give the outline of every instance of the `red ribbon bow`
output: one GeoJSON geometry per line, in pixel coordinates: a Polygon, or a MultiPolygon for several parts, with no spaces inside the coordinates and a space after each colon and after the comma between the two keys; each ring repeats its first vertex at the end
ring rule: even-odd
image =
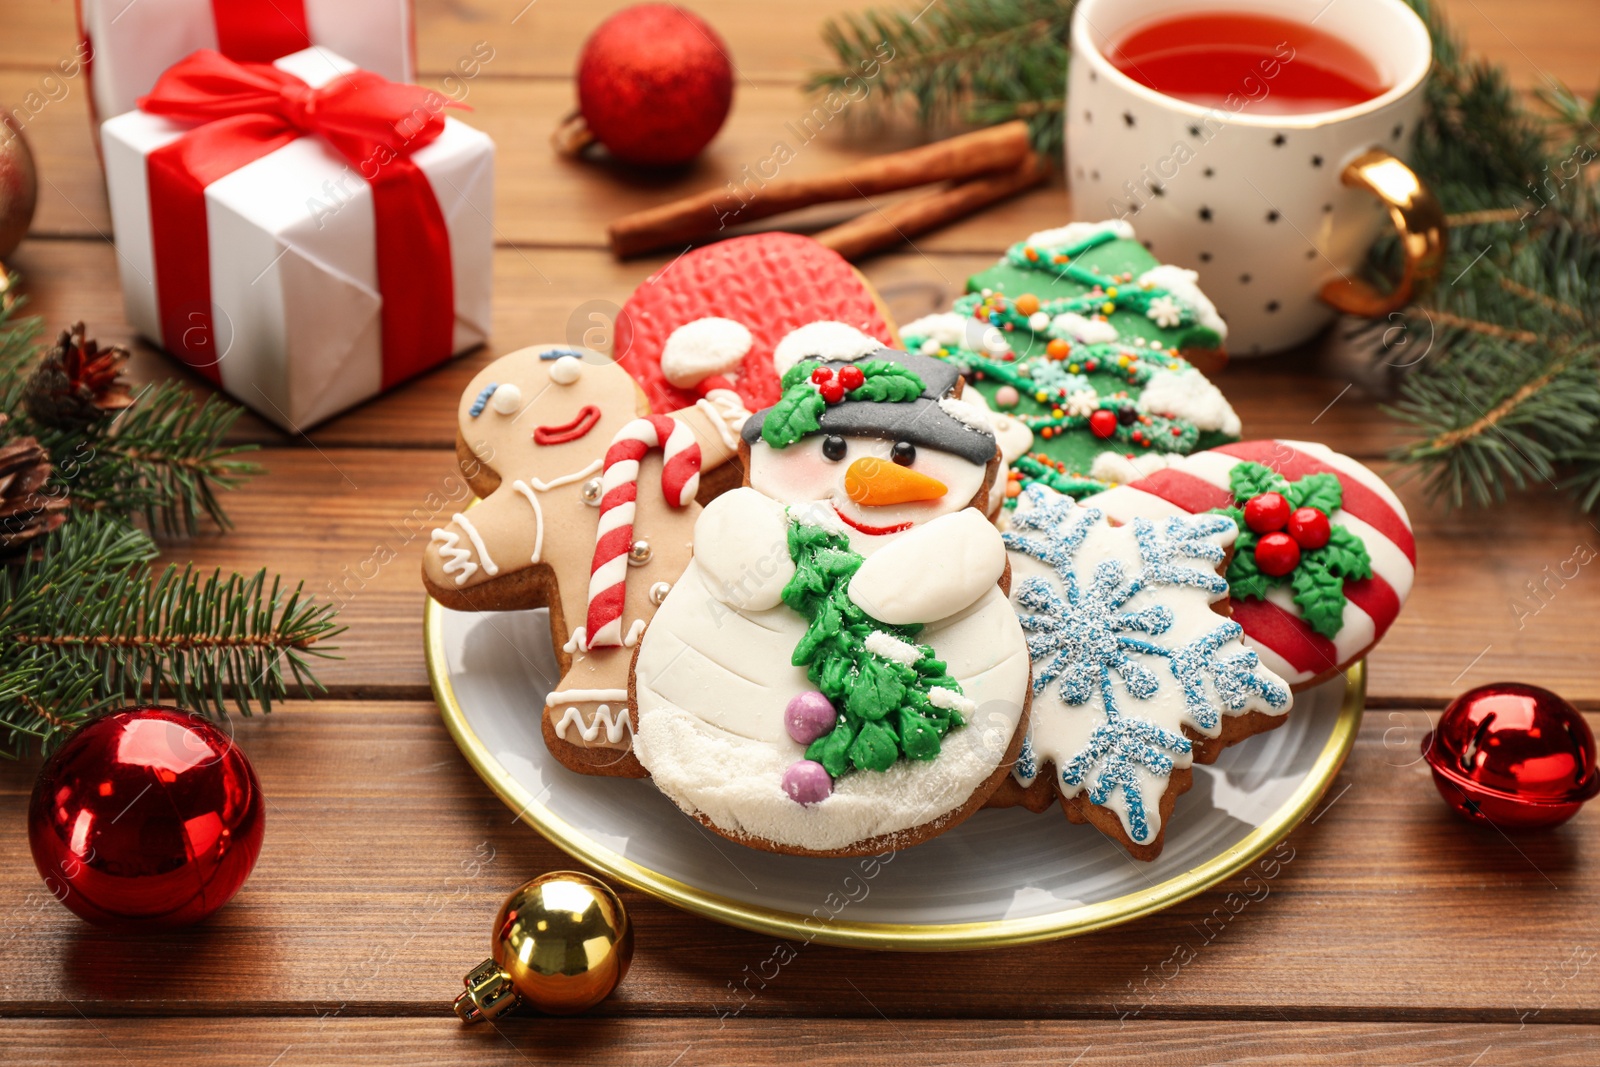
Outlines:
{"type": "Polygon", "coordinates": [[[211,317],[209,250],[204,189],[207,185],[307,134],[320,137],[340,153],[372,188],[381,315],[384,389],[414,375],[451,354],[454,323],[453,289],[448,230],[428,178],[408,156],[439,137],[446,126],[440,110],[453,105],[425,87],[393,83],[367,70],[352,71],[316,88],[271,64],[239,63],[211,50],[201,50],[170,67],[138,105],[145,112],[200,125],[147,156],[157,293],[165,346],[212,380],[220,383],[211,317]]]}

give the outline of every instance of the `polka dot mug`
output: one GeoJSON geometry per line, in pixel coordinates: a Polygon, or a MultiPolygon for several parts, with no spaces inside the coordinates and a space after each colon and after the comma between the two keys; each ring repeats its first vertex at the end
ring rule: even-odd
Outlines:
{"type": "Polygon", "coordinates": [[[1431,63],[1431,41],[1422,20],[1401,0],[1218,0],[1218,10],[1304,20],[1356,47],[1375,67],[1387,90],[1360,104],[1323,112],[1274,114],[1250,106],[1271,91],[1271,65],[1257,77],[1247,76],[1221,106],[1209,107],[1164,95],[1123,74],[1104,54],[1133,27],[1194,10],[1193,0],[1079,0],[1073,20],[1067,106],[1067,169],[1075,218],[1125,218],[1158,259],[1198,271],[1202,287],[1228,321],[1228,351],[1246,357],[1284,349],[1309,339],[1339,311],[1376,317],[1396,309],[1438,273],[1445,246],[1444,217],[1435,199],[1404,163],[1422,108],[1423,84],[1431,63]],[[1405,253],[1403,282],[1395,293],[1379,293],[1360,279],[1362,262],[1386,224],[1398,229],[1405,253]]]}

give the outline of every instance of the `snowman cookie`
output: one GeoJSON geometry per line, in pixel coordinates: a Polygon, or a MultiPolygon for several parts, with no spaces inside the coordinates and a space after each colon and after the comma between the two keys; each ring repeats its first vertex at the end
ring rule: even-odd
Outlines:
{"type": "Polygon", "coordinates": [[[1416,565],[1415,537],[1405,509],[1392,490],[1368,467],[1321,444],[1281,440],[1259,440],[1229,444],[1185,458],[1085,501],[1118,521],[1220,511],[1236,521],[1241,531],[1227,573],[1232,599],[1232,615],[1267,665],[1298,690],[1316,686],[1365,656],[1387,632],[1411,589],[1416,565]]]}
{"type": "Polygon", "coordinates": [[[640,643],[632,674],[636,755],[659,788],[685,811],[722,835],[760,849],[808,855],[856,855],[909,845],[954,826],[987,800],[1011,769],[1027,726],[1030,668],[1027,642],[1004,591],[1008,565],[1001,535],[985,516],[1001,453],[986,412],[960,398],[961,380],[950,365],[925,357],[878,349],[850,359],[804,359],[783,372],[781,399],[746,422],[742,431],[747,485],[711,501],[694,525],[694,557],[673,585],[640,643]]]}
{"type": "Polygon", "coordinates": [[[1011,464],[1010,499],[1035,482],[1079,498],[1104,488],[1134,467],[1238,439],[1240,420],[1217,388],[1190,361],[1221,367],[1227,326],[1196,284],[1195,272],[1160,264],[1137,242],[1127,222],[1074,223],[1037,233],[1011,247],[998,265],[974,276],[952,310],[915,320],[900,329],[907,348],[953,362],[997,411],[1033,432],[1033,450],[1011,464]]]}
{"type": "Polygon", "coordinates": [[[774,369],[774,357],[781,341],[798,328],[817,321],[833,321],[870,336],[880,347],[898,344],[890,314],[868,282],[837,253],[802,235],[773,232],[727,239],[681,255],[638,287],[623,307],[616,324],[613,356],[638,382],[655,411],[668,412],[690,406],[718,390],[732,390],[749,411],[767,407],[780,400],[779,371],[774,369]]]}
{"type": "Polygon", "coordinates": [[[1058,798],[1069,820],[1092,823],[1142,861],[1158,857],[1174,802],[1191,784],[1193,762],[1211,762],[1227,745],[1280,724],[1291,703],[1290,687],[1241,642],[1242,628],[1225,616],[1229,582],[1219,573],[1239,531],[1229,516],[1210,514],[1135,518],[1125,525],[1112,525],[1104,512],[1038,485],[1023,490],[1004,536],[1012,569],[1011,600],[1025,631],[1033,666],[1031,727],[1008,792],[1011,799],[1041,811],[1040,799],[1058,798]]]}
{"type": "Polygon", "coordinates": [[[669,416],[644,416],[645,404],[626,372],[598,352],[557,346],[537,346],[499,358],[476,375],[459,401],[457,450],[460,467],[481,503],[431,531],[423,562],[423,582],[430,596],[450,609],[470,611],[548,608],[555,656],[561,671],[544,703],[542,730],[550,750],[565,766],[583,773],[637,777],[645,774],[630,752],[634,717],[628,696],[628,670],[639,635],[689,560],[692,532],[702,510],[695,500],[704,480],[733,465],[745,411],[699,403],[669,416]]]}

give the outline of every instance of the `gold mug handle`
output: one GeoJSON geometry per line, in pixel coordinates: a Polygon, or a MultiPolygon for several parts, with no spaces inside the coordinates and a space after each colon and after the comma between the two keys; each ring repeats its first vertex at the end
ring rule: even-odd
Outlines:
{"type": "Polygon", "coordinates": [[[1392,292],[1385,294],[1361,279],[1342,278],[1326,283],[1320,291],[1321,300],[1343,313],[1367,317],[1381,317],[1406,305],[1436,280],[1442,268],[1448,243],[1446,217],[1437,199],[1409,167],[1387,151],[1373,147],[1350,162],[1341,173],[1342,185],[1368,190],[1386,205],[1401,242],[1404,262],[1401,280],[1392,292]]]}

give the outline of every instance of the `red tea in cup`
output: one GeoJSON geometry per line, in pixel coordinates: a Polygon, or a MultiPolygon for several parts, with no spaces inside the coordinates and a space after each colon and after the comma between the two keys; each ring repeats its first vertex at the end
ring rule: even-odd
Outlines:
{"type": "Polygon", "coordinates": [[[1164,17],[1133,26],[1109,44],[1103,54],[1123,74],[1156,92],[1201,106],[1235,110],[1243,100],[1252,112],[1277,115],[1317,113],[1358,105],[1379,96],[1389,89],[1373,61],[1352,44],[1311,24],[1267,15],[1213,11],[1164,17]]]}

